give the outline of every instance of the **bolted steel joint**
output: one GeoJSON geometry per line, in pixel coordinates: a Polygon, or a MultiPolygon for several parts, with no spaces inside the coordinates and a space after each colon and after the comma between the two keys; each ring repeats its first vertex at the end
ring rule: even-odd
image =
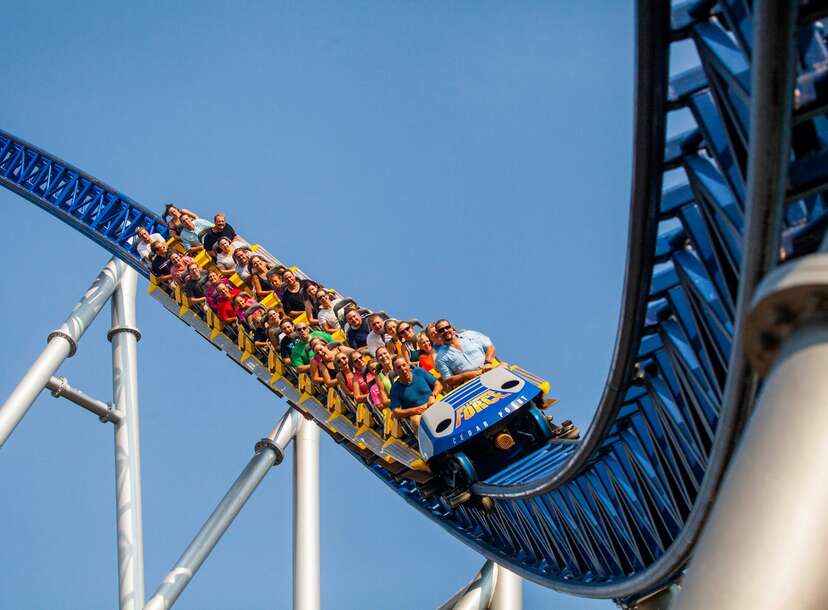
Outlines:
{"type": "Polygon", "coordinates": [[[136,337],[136,341],[140,341],[141,337],[141,333],[137,328],[125,326],[120,326],[111,328],[106,334],[107,340],[111,342],[114,335],[122,332],[126,332],[132,334],[136,337]]]}
{"type": "Polygon", "coordinates": [[[776,268],[764,278],[756,290],[746,322],[745,335],[745,351],[755,371],[762,376],[766,375],[777,357],[785,340],[804,324],[820,319],[828,319],[828,254],[819,253],[793,260],[776,268]]]}
{"type": "Polygon", "coordinates": [[[70,349],[69,353],[67,357],[73,357],[77,351],[77,343],[74,337],[65,332],[61,330],[56,330],[47,335],[47,343],[51,341],[53,338],[60,337],[64,339],[69,343],[70,349]]]}
{"type": "Polygon", "coordinates": [[[258,454],[266,450],[272,450],[275,455],[275,459],[274,466],[281,464],[284,458],[283,451],[274,441],[269,438],[263,438],[255,444],[254,450],[256,454],[258,454]]]}
{"type": "Polygon", "coordinates": [[[68,379],[65,377],[57,378],[58,384],[55,388],[51,390],[51,395],[56,398],[62,396],[63,392],[68,384],[68,379]]]}

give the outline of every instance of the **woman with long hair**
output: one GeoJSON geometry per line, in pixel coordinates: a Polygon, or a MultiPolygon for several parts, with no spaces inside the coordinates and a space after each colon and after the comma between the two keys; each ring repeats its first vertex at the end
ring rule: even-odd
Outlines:
{"type": "Polygon", "coordinates": [[[252,287],[258,300],[260,301],[274,292],[274,287],[268,275],[269,267],[264,258],[258,255],[252,255],[248,263],[248,269],[250,273],[248,280],[252,287]]]}

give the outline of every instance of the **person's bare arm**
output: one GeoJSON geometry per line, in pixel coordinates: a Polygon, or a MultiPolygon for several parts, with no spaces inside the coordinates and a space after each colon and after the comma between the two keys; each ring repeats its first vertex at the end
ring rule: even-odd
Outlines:
{"type": "Polygon", "coordinates": [[[484,372],[489,370],[493,368],[493,362],[495,358],[495,347],[493,343],[486,348],[485,353],[485,363],[482,369],[484,372]]]}
{"type": "Polygon", "coordinates": [[[399,417],[410,417],[416,415],[420,415],[426,411],[430,405],[428,403],[410,408],[397,408],[393,410],[394,414],[399,417]]]}
{"type": "Polygon", "coordinates": [[[476,370],[460,373],[450,376],[443,381],[448,388],[454,388],[478,376],[482,373],[482,369],[476,369],[476,370]]]}
{"type": "Polygon", "coordinates": [[[313,309],[311,304],[309,300],[305,300],[305,308],[304,312],[306,315],[309,324],[313,326],[318,326],[318,319],[313,317],[313,309]]]}

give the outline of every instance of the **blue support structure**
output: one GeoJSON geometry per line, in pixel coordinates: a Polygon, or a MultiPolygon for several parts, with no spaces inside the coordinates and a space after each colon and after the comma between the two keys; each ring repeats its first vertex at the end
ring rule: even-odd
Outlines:
{"type": "MultiPolygon", "coordinates": [[[[739,344],[745,299],[750,298],[756,278],[779,260],[805,255],[818,247],[828,223],[825,195],[828,184],[828,89],[824,86],[828,57],[822,25],[813,21],[823,13],[810,7],[800,17],[796,76],[787,86],[797,88],[790,116],[767,115],[762,125],[751,125],[755,79],[775,67],[754,64],[755,38],[750,3],[740,0],[686,3],[670,9],[669,2],[638,1],[635,155],[626,278],[616,347],[605,390],[590,429],[580,442],[555,442],[474,486],[476,493],[494,498],[492,511],[468,503],[452,510],[437,499],[425,499],[412,481],[401,480],[376,462],[365,465],[421,512],[495,562],[548,587],[578,595],[629,600],[668,586],[687,562],[744,421],[749,416],[756,387],[744,365],[739,344]],[[759,177],[749,175],[750,168],[764,168],[762,159],[751,158],[752,142],[767,125],[789,126],[791,156],[787,175],[766,176],[787,183],[785,202],[770,210],[746,197],[759,177]],[[669,59],[672,45],[688,40],[694,43],[701,64],[669,79],[669,59]],[[695,127],[667,138],[668,114],[679,111],[693,116],[695,127]],[[678,172],[681,180],[664,189],[667,172],[678,172]]],[[[146,275],[128,240],[138,226],[166,234],[161,220],[130,199],[89,176],[10,135],[0,132],[0,183],[53,214],[146,275]]],[[[365,459],[355,447],[343,444],[359,460],[365,459]]]]}

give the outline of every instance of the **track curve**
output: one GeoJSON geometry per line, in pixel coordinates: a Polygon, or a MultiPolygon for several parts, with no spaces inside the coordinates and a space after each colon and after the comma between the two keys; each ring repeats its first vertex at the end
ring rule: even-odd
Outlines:
{"type": "MultiPolygon", "coordinates": [[[[436,500],[424,500],[410,481],[398,480],[378,464],[366,466],[425,515],[486,556],[539,583],[564,592],[591,597],[625,598],[653,591],[669,582],[687,561],[755,393],[755,383],[740,352],[741,320],[757,280],[777,261],[780,241],[785,258],[813,251],[828,224],[822,193],[828,183],[824,126],[819,120],[827,107],[819,82],[827,56],[822,27],[806,20],[817,17],[804,13],[798,39],[775,51],[798,56],[796,82],[772,65],[751,65],[763,40],[754,40],[752,17],[738,0],[718,3],[694,2],[670,8],[667,3],[640,0],[637,7],[636,108],[633,175],[624,294],[612,364],[594,420],[581,443],[556,443],[476,486],[479,492],[497,498],[492,513],[465,506],[450,511],[436,500]],[[669,79],[670,49],[691,39],[701,64],[669,79]],[[799,92],[792,112],[759,103],[765,90],[792,90],[796,84],[799,92]],[[691,113],[696,127],[667,141],[665,135],[672,113],[691,113]],[[761,144],[768,119],[783,137],[783,149],[761,144]],[[783,196],[762,195],[761,180],[788,184],[783,196]]],[[[134,201],[79,170],[9,134],[0,131],[0,184],[43,208],[146,275],[128,240],[139,224],[163,233],[161,220],[134,201]]]]}

